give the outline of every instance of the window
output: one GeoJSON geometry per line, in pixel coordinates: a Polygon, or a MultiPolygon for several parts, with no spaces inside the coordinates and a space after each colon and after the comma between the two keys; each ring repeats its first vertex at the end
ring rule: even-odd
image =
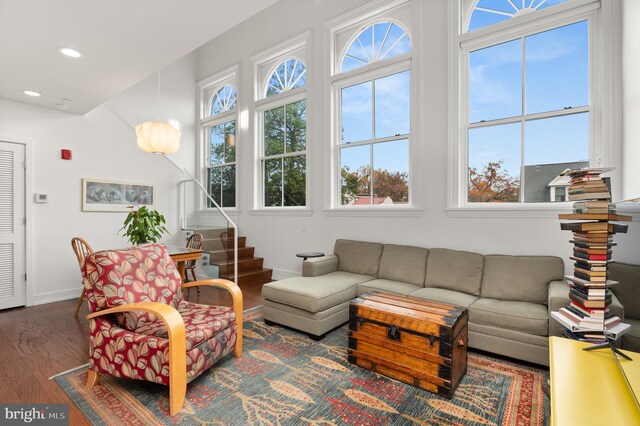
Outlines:
{"type": "Polygon", "coordinates": [[[408,31],[399,19],[389,19],[386,15],[408,19],[411,9],[405,6],[392,12],[382,12],[369,24],[355,23],[333,34],[335,45],[345,44],[343,48],[336,47],[336,69],[332,78],[335,117],[334,140],[334,153],[336,184],[332,205],[345,208],[411,206],[410,163],[411,139],[411,41],[408,31]]]}
{"type": "Polygon", "coordinates": [[[256,207],[264,209],[285,208],[292,212],[307,207],[307,106],[306,93],[307,71],[305,63],[305,47],[309,34],[305,33],[253,58],[256,68],[257,77],[256,86],[256,116],[258,120],[259,137],[257,152],[256,207]]]}
{"type": "MultiPolygon", "coordinates": [[[[235,84],[235,70],[231,74],[228,73],[221,78],[213,77],[213,82],[201,84],[201,95],[202,99],[201,116],[204,166],[203,168],[208,190],[211,196],[220,207],[227,208],[236,208],[236,153],[237,103],[237,92],[235,84]]],[[[205,205],[209,208],[214,207],[208,198],[205,205]]]]}
{"type": "MultiPolygon", "coordinates": [[[[480,0],[469,12],[467,32],[459,37],[462,69],[460,117],[465,128],[460,137],[462,148],[460,157],[465,176],[462,180],[463,206],[472,203],[529,203],[566,201],[564,188],[552,184],[564,169],[588,167],[593,144],[594,108],[592,61],[593,55],[594,8],[578,10],[571,0],[544,1],[540,0],[480,0]],[[483,29],[479,37],[474,31],[483,29]],[[557,18],[562,11],[562,19],[557,18]]],[[[579,0],[580,6],[588,2],[579,0]]]]}

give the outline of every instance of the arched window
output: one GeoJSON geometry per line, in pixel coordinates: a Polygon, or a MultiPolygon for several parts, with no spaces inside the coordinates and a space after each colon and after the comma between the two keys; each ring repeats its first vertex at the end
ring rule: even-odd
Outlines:
{"type": "Polygon", "coordinates": [[[376,61],[384,60],[411,50],[411,44],[410,39],[406,31],[398,24],[391,22],[380,22],[367,27],[356,36],[347,49],[344,55],[341,63],[340,72],[346,72],[376,61]]]}
{"type": "Polygon", "coordinates": [[[341,56],[337,58],[341,71],[333,77],[334,97],[336,104],[334,108],[336,126],[333,130],[335,151],[335,179],[339,182],[332,205],[348,208],[394,208],[398,206],[411,207],[410,187],[411,105],[411,55],[411,42],[407,31],[399,24],[383,18],[357,32],[348,41],[341,56]],[[351,71],[346,77],[342,73],[351,71]]]}
{"type": "Polygon", "coordinates": [[[486,27],[519,16],[552,6],[561,3],[568,1],[566,0],[477,0],[476,4],[472,9],[468,27],[468,31],[471,31],[486,27]]]}
{"type": "MultiPolygon", "coordinates": [[[[236,159],[237,102],[236,76],[237,68],[235,67],[211,78],[206,83],[201,83],[200,90],[203,101],[201,115],[204,173],[210,195],[221,208],[236,208],[236,175],[237,163],[236,159]]],[[[210,208],[214,207],[210,200],[206,200],[205,207],[210,208]]]]}
{"type": "Polygon", "coordinates": [[[596,8],[580,9],[578,2],[565,0],[479,0],[468,4],[468,32],[460,35],[460,63],[464,64],[459,87],[461,91],[460,120],[466,128],[459,138],[461,174],[467,179],[460,182],[459,191],[466,194],[461,204],[481,203],[499,206],[507,204],[562,202],[564,198],[551,195],[564,191],[568,181],[559,186],[557,177],[565,168],[578,168],[590,166],[594,112],[594,85],[593,46],[590,35],[594,28],[596,8]],[[472,32],[483,27],[483,32],[472,32]]]}
{"type": "Polygon", "coordinates": [[[293,89],[304,86],[306,83],[306,68],[303,62],[293,58],[289,58],[281,62],[275,69],[268,81],[266,92],[266,97],[272,96],[293,89]]]}
{"type": "Polygon", "coordinates": [[[259,166],[257,173],[260,177],[256,193],[255,204],[257,209],[282,209],[290,212],[307,209],[307,101],[306,84],[307,80],[306,55],[306,46],[310,33],[304,33],[254,57],[257,71],[256,83],[258,87],[255,104],[259,138],[256,153],[259,166]]]}
{"type": "Polygon", "coordinates": [[[216,91],[212,99],[211,104],[210,111],[210,115],[213,116],[220,113],[232,110],[236,108],[236,101],[237,95],[235,86],[230,84],[226,84],[216,91]]]}

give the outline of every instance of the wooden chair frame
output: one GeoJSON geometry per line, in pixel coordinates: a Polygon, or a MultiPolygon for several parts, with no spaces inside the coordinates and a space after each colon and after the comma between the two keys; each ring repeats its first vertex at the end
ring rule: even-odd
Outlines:
{"type": "MultiPolygon", "coordinates": [[[[85,258],[94,251],[91,247],[83,238],[79,237],[74,237],[71,241],[72,248],[76,256],[81,273],[82,273],[82,264],[85,258]]],[[[82,291],[78,301],[74,315],[75,318],[77,318],[84,299],[86,291],[83,283],[82,291]]]]}
{"type": "MultiPolygon", "coordinates": [[[[182,409],[186,394],[186,338],[184,321],[176,309],[168,305],[155,302],[138,302],[114,307],[89,314],[85,318],[90,319],[100,316],[130,311],[141,311],[155,314],[163,321],[168,331],[169,347],[169,369],[170,415],[174,416],[182,409]]],[[[243,316],[243,297],[240,288],[234,283],[227,280],[216,279],[214,280],[202,280],[182,284],[182,289],[206,285],[226,289],[232,297],[237,329],[237,339],[234,354],[237,358],[242,356],[243,316]]],[[[87,388],[91,388],[99,383],[100,373],[88,369],[87,388]]]]}

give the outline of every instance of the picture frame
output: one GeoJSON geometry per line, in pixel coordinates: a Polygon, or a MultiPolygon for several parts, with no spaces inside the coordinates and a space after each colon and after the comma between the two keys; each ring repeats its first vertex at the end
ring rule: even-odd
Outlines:
{"type": "Polygon", "coordinates": [[[145,206],[153,208],[155,204],[155,193],[153,185],[146,184],[82,178],[82,211],[87,212],[129,212],[132,206],[145,206]]]}

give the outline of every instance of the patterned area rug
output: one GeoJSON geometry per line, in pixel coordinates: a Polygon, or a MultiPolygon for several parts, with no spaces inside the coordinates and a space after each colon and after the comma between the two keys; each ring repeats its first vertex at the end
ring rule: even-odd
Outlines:
{"type": "Polygon", "coordinates": [[[173,418],[168,415],[168,388],[157,384],[102,376],[100,385],[89,391],[85,388],[86,372],[84,368],[58,376],[55,380],[94,424],[125,425],[323,425],[511,425],[516,426],[548,424],[549,402],[541,389],[549,376],[547,372],[473,353],[469,353],[468,370],[452,401],[348,364],[346,355],[347,337],[346,326],[333,331],[318,343],[289,329],[266,326],[255,314],[245,325],[244,354],[240,359],[229,356],[187,386],[187,402],[181,412],[173,418]]]}

